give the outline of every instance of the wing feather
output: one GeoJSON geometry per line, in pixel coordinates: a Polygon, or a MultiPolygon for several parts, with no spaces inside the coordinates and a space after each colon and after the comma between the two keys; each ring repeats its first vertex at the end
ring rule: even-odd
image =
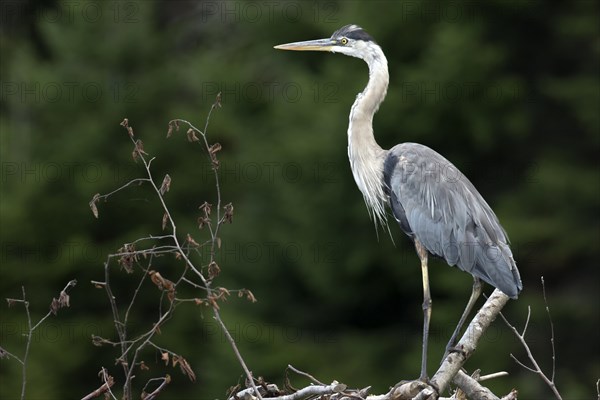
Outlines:
{"type": "Polygon", "coordinates": [[[413,239],[418,239],[430,253],[443,258],[452,266],[456,266],[498,288],[514,299],[522,288],[520,276],[508,244],[508,237],[491,208],[468,179],[453,165],[442,156],[428,147],[414,143],[403,143],[392,148],[387,155],[384,165],[385,188],[392,211],[404,232],[413,239]]]}

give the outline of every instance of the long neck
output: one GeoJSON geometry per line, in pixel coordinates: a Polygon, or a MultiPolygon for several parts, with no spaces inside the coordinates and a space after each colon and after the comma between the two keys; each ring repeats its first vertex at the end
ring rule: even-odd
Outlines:
{"type": "Polygon", "coordinates": [[[376,224],[386,225],[386,215],[385,210],[386,198],[383,186],[383,164],[387,151],[382,149],[375,140],[372,125],[373,117],[386,95],[389,79],[387,61],[382,51],[378,49],[374,56],[365,60],[369,67],[369,81],[363,92],[359,93],[351,109],[348,131],[348,155],[355,180],[364,197],[369,212],[376,224]]]}

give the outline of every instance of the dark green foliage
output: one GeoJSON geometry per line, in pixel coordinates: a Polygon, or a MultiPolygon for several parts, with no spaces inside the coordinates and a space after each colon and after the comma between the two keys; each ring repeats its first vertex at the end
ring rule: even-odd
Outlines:
{"type": "MultiPolygon", "coordinates": [[[[421,278],[415,250],[396,226],[391,226],[395,247],[385,232],[376,233],[350,172],[346,149],[347,116],[354,98],[367,81],[367,68],[361,61],[339,55],[277,52],[272,45],[327,36],[346,23],[360,24],[382,46],[388,58],[391,77],[388,97],[373,121],[377,139],[385,149],[403,141],[423,142],[459,166],[492,206],[509,235],[525,288],[518,301],[510,301],[505,314],[520,328],[531,304],[530,344],[544,370],[551,371],[550,333],[539,278],[544,276],[555,327],[557,358],[556,383],[566,399],[592,398],[598,376],[600,220],[598,2],[440,1],[324,2],[208,2],[166,1],[2,3],[0,130],[1,160],[0,297],[18,297],[25,285],[34,315],[43,316],[53,296],[72,278],[80,283],[71,290],[71,306],[52,318],[30,351],[28,398],[79,398],[101,385],[96,375],[103,365],[119,380],[115,348],[91,346],[90,334],[114,335],[105,293],[94,290],[89,280],[101,279],[106,255],[137,237],[160,233],[162,213],[147,187],[133,187],[100,204],[98,221],[87,206],[94,193],[110,191],[144,172],[131,158],[131,144],[119,122],[126,116],[154,160],[153,171],[159,183],[166,172],[173,178],[167,198],[181,233],[197,233],[198,205],[215,198],[209,158],[188,143],[183,130],[166,140],[168,120],[186,118],[201,127],[217,92],[221,91],[223,107],[214,113],[207,133],[211,142],[219,142],[223,200],[235,204],[234,224],[223,226],[219,286],[252,288],[258,303],[231,298],[221,311],[253,373],[281,385],[286,364],[291,364],[327,382],[336,379],[352,386],[374,385],[373,393],[383,392],[400,379],[416,378],[420,364],[421,278]]],[[[192,305],[180,307],[161,340],[188,359],[198,378],[194,384],[150,352],[144,360],[151,368],[139,381],[168,372],[173,378],[164,398],[224,398],[227,387],[243,381],[241,368],[210,314],[192,305]]],[[[522,398],[549,398],[550,392],[537,377],[514,364],[510,352],[524,360],[524,351],[498,320],[467,367],[489,373],[507,369],[511,375],[489,383],[498,395],[518,387],[522,398]]],[[[471,277],[436,260],[431,266],[433,305],[430,369],[435,367],[470,292],[471,277]]],[[[0,345],[20,356],[24,318],[22,310],[0,303],[0,345]]],[[[0,361],[0,397],[13,399],[20,390],[20,375],[16,362],[0,361]]],[[[151,294],[140,299],[139,322],[156,316],[151,294]]],[[[123,291],[131,284],[114,268],[123,291]]],[[[166,275],[177,263],[165,262],[166,275]]]]}

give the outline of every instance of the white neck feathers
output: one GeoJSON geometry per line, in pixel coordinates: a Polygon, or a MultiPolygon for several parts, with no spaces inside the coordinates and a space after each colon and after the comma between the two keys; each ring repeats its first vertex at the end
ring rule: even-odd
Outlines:
{"type": "Polygon", "coordinates": [[[372,124],[373,116],[386,96],[389,79],[387,60],[378,46],[373,54],[365,59],[369,67],[369,81],[363,92],[359,93],[351,109],[348,131],[348,155],[355,180],[363,196],[370,215],[376,224],[386,226],[387,222],[386,218],[385,205],[387,201],[383,186],[383,164],[387,151],[382,149],[375,141],[372,124]]]}

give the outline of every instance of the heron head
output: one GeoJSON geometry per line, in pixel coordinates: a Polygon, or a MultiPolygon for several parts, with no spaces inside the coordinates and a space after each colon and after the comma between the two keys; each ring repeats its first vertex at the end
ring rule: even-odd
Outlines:
{"type": "Polygon", "coordinates": [[[283,50],[306,51],[326,51],[336,53],[340,53],[358,58],[367,59],[373,52],[373,46],[378,47],[376,43],[372,37],[360,27],[356,25],[346,25],[333,33],[330,38],[313,40],[283,44],[274,46],[274,48],[283,50]]]}

